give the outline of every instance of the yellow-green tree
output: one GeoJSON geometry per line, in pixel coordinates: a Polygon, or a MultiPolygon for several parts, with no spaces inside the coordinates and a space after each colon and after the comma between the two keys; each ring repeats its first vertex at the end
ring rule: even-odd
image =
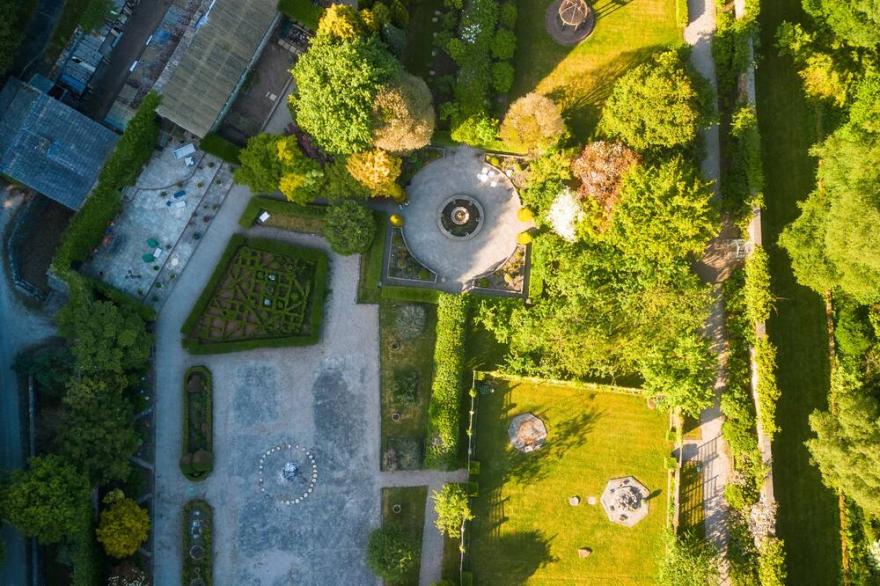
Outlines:
{"type": "Polygon", "coordinates": [[[106,507],[101,513],[99,526],[96,531],[97,537],[102,544],[107,554],[116,558],[124,558],[133,555],[148,536],[150,528],[150,520],[146,510],[138,505],[133,499],[126,498],[121,490],[117,489],[107,494],[103,500],[106,507]]]}
{"type": "Polygon", "coordinates": [[[519,148],[533,152],[541,152],[559,143],[567,133],[567,129],[559,108],[550,98],[534,92],[526,95],[513,102],[504,118],[500,131],[500,138],[515,148],[519,148]]]}
{"type": "Polygon", "coordinates": [[[319,22],[318,28],[316,33],[318,37],[323,37],[338,41],[351,41],[361,36],[364,32],[364,26],[357,12],[353,7],[342,4],[334,4],[327,8],[319,22]]]}
{"type": "Polygon", "coordinates": [[[402,170],[402,162],[399,157],[379,149],[374,149],[349,156],[346,162],[346,167],[351,176],[368,190],[372,196],[380,197],[387,196],[399,198],[403,189],[395,183],[402,170]]]}

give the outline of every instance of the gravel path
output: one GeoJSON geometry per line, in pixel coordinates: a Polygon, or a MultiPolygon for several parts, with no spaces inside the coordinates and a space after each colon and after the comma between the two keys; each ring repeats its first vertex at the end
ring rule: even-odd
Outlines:
{"type": "MultiPolygon", "coordinates": [[[[729,536],[726,523],[727,507],[723,494],[731,470],[726,444],[722,436],[723,415],[720,410],[720,397],[726,386],[726,360],[727,344],[724,326],[724,311],[720,292],[716,287],[716,298],[706,325],[706,331],[712,342],[712,348],[718,357],[719,367],[714,389],[715,393],[714,405],[700,415],[701,445],[690,443],[684,447],[687,458],[699,461],[702,467],[704,523],[706,537],[725,555],[729,536]]],[[[715,26],[714,3],[710,0],[688,0],[689,24],[684,33],[685,40],[692,48],[690,59],[693,66],[717,90],[716,76],[711,44],[715,26]]],[[[704,177],[714,181],[714,187],[717,198],[720,178],[719,126],[715,125],[701,133],[705,143],[704,157],[701,166],[704,177]]],[[[729,583],[729,574],[727,564],[723,558],[721,566],[723,584],[729,583]]]]}

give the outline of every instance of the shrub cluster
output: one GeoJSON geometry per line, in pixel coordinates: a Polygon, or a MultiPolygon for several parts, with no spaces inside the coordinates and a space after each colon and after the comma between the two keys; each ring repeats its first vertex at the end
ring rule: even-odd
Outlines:
{"type": "Polygon", "coordinates": [[[472,0],[465,6],[458,28],[457,36],[448,40],[444,48],[459,67],[454,86],[455,101],[443,108],[444,116],[451,118],[452,134],[453,139],[477,145],[491,142],[497,129],[497,124],[489,114],[492,94],[505,94],[511,89],[515,75],[512,59],[516,51],[517,39],[513,30],[516,20],[516,6],[510,1],[499,4],[496,0],[472,0]]]}
{"type": "Polygon", "coordinates": [[[194,499],[185,504],[182,519],[182,552],[183,557],[182,572],[182,584],[196,583],[199,578],[205,586],[211,586],[213,582],[213,509],[207,502],[201,499],[194,499]],[[201,530],[198,542],[194,542],[191,527],[191,516],[196,511],[200,512],[201,530]],[[191,554],[191,548],[196,545],[200,546],[204,552],[198,557],[191,554]]]}
{"type": "Polygon", "coordinates": [[[213,389],[211,372],[204,366],[196,366],[187,369],[183,379],[183,428],[181,458],[179,463],[181,471],[188,479],[195,481],[204,480],[213,469],[213,436],[212,399],[213,389]]]}
{"type": "Polygon", "coordinates": [[[240,164],[239,156],[241,148],[223,137],[215,133],[210,133],[199,141],[199,148],[203,151],[218,157],[228,163],[237,165],[240,164]]]}
{"type": "Polygon", "coordinates": [[[426,462],[430,467],[445,467],[454,464],[458,452],[459,430],[459,412],[463,385],[464,361],[469,302],[465,296],[444,293],[439,295],[437,312],[438,318],[436,329],[437,333],[434,355],[434,367],[431,400],[429,410],[428,440],[426,462]]]}

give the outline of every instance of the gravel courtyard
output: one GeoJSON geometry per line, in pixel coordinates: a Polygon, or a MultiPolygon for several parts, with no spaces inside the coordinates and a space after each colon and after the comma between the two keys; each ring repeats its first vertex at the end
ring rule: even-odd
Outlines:
{"type": "MultiPolygon", "coordinates": [[[[379,524],[378,316],[376,306],[355,304],[359,259],[331,255],[331,274],[321,344],[312,347],[261,350],[213,356],[190,356],[181,349],[179,329],[225,247],[248,197],[245,189],[235,187],[161,313],[157,328],[157,497],[155,516],[155,584],[172,584],[180,582],[181,507],[189,498],[205,497],[214,508],[214,577],[216,584],[280,585],[377,584],[362,560],[368,532],[379,524]],[[182,377],[188,365],[205,364],[213,372],[215,469],[203,483],[188,482],[179,471],[182,377]],[[281,443],[299,444],[313,453],[319,474],[312,494],[300,504],[282,505],[261,492],[258,484],[260,456],[281,443]]],[[[254,227],[248,234],[327,249],[319,238],[254,227]]]]}

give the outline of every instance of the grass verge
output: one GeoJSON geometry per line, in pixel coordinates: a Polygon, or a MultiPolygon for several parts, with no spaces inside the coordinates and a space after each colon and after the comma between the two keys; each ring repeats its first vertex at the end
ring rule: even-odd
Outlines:
{"type": "MultiPolygon", "coordinates": [[[[382,520],[383,526],[393,525],[397,526],[416,548],[417,552],[421,551],[427,491],[427,487],[398,487],[382,489],[382,520]]],[[[416,563],[414,568],[403,580],[394,583],[394,586],[416,586],[419,582],[419,563],[416,563]]]]}
{"type": "Polygon", "coordinates": [[[773,443],[775,496],[779,504],[777,534],[785,541],[789,584],[837,584],[840,576],[839,520],[836,495],[822,484],[819,471],[812,465],[804,441],[812,436],[807,417],[814,409],[826,409],[829,381],[828,346],[823,302],[820,296],[796,283],[787,254],[776,244],[780,231],[798,216],[797,202],[804,199],[814,186],[815,165],[807,150],[818,140],[816,110],[804,97],[801,82],[790,59],[778,56],[774,44],[775,31],[782,20],[797,21],[805,19],[799,0],[780,0],[763,4],[760,17],[762,54],[756,74],[759,123],[762,138],[766,209],[763,218],[763,234],[770,260],[773,293],[777,301],[777,309],[768,322],[768,333],[777,350],[777,375],[781,396],[777,404],[776,417],[780,430],[773,443]]]}
{"type": "Polygon", "coordinates": [[[476,518],[470,526],[469,565],[477,584],[557,583],[606,583],[655,584],[663,549],[666,514],[667,473],[663,463],[672,446],[666,439],[667,414],[646,408],[643,397],[623,393],[591,392],[571,386],[546,383],[492,381],[493,393],[481,392],[477,411],[476,458],[480,463],[479,492],[473,507],[476,518]],[[588,506],[587,497],[600,497],[609,479],[633,475],[651,491],[648,516],[632,529],[609,522],[601,506],[588,506]],[[538,452],[523,454],[511,449],[507,430],[511,417],[524,412],[534,413],[544,421],[548,431],[547,444],[538,452]],[[586,561],[578,557],[578,548],[590,547],[594,554],[586,561]],[[573,508],[566,500],[576,494],[583,504],[573,508]]]}
{"type": "Polygon", "coordinates": [[[379,303],[381,296],[380,286],[386,241],[386,214],[374,212],[376,227],[376,234],[368,251],[360,256],[360,265],[357,298],[357,303],[368,303],[372,304],[379,303]]]}
{"type": "Polygon", "coordinates": [[[427,424],[433,364],[431,357],[434,349],[437,318],[436,305],[414,304],[382,300],[379,307],[380,331],[381,447],[383,469],[421,469],[424,456],[424,440],[427,424]]]}

